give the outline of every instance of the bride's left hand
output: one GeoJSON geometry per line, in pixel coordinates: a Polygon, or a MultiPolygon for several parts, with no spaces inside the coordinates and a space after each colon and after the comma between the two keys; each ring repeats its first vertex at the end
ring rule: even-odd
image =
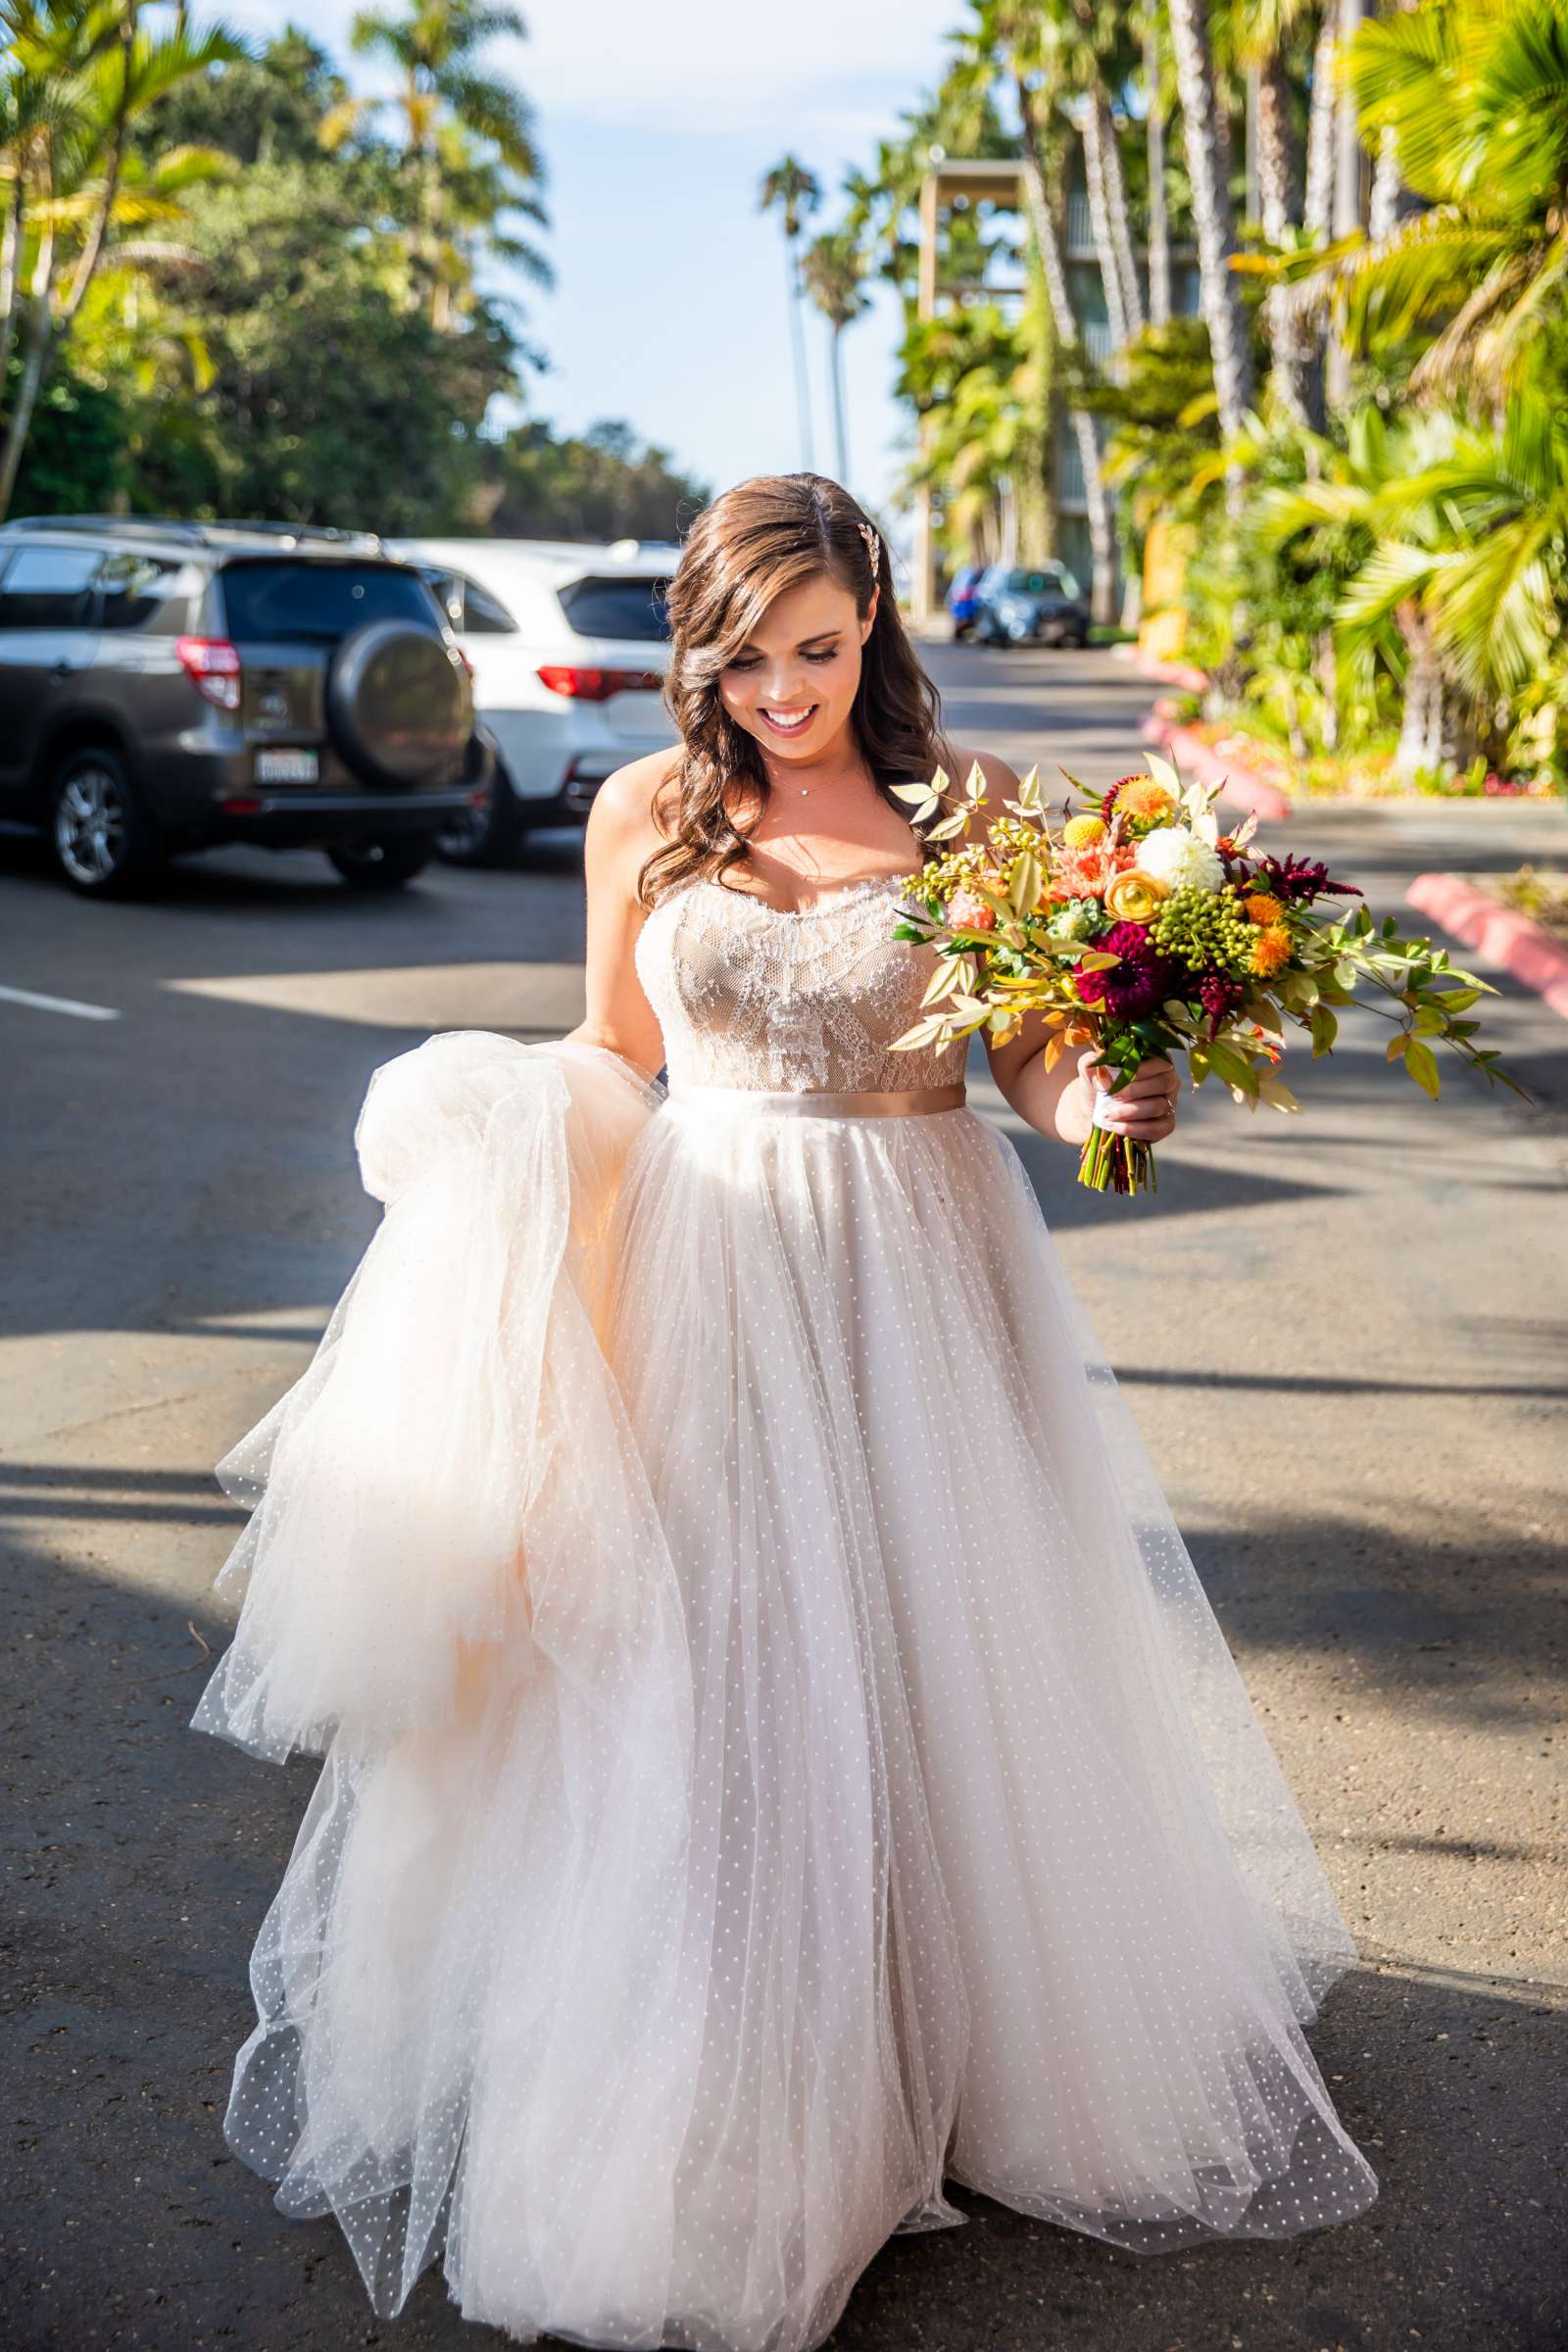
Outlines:
{"type": "Polygon", "coordinates": [[[1113,1133],[1134,1141],[1152,1145],[1168,1137],[1176,1127],[1180,1078],[1174,1065],[1165,1055],[1144,1059],[1130,1081],[1118,1092],[1110,1093],[1115,1073],[1101,1063],[1093,1064],[1086,1074],[1097,1097],[1107,1097],[1102,1122],[1113,1133]]]}

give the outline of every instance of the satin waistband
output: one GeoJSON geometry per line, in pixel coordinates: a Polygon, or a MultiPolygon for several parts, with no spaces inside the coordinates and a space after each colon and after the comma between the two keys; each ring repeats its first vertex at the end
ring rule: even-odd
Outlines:
{"type": "Polygon", "coordinates": [[[669,1104],[735,1114],[833,1117],[900,1117],[937,1112],[963,1106],[967,1096],[964,1082],[902,1090],[832,1091],[828,1090],[775,1091],[672,1083],[666,1092],[669,1104]]]}

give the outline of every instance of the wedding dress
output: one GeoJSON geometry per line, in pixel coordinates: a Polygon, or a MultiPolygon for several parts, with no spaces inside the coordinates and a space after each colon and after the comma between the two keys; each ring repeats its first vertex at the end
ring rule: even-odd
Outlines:
{"type": "Polygon", "coordinates": [[[225,2132],[293,2216],[335,2214],[384,2316],[437,2256],[463,2312],[520,2337],[714,2352],[807,2352],[831,2330],[859,2273],[891,2232],[961,2223],[945,2180],[1137,2252],[1220,2236],[1279,2237],[1344,2221],[1374,2200],[1377,2179],[1341,2125],[1300,2030],[1355,1951],[1312,1845],[1009,1142],[961,1102],[963,1049],[890,1050],[918,1014],[932,951],[892,937],[897,882],[873,880],[792,914],[710,881],[677,887],[647,917],[636,963],[666,1042],[667,1089],[601,1048],[440,1035],[376,1073],[357,1133],[365,1179],[387,1212],[306,1374],[219,1472],[256,1509],[223,1576],[249,1585],[237,1633],[195,1720],[266,1756],[319,1750],[326,1760],[252,1964],[259,2024],[239,2056],[225,2132]]]}

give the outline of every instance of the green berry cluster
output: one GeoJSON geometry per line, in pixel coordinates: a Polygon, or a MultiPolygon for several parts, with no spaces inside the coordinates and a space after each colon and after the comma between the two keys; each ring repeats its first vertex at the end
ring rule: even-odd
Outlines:
{"type": "Polygon", "coordinates": [[[966,844],[925,863],[908,880],[920,898],[939,896],[945,899],[955,890],[977,881],[989,869],[989,859],[981,844],[966,844]]]}
{"type": "Polygon", "coordinates": [[[1178,957],[1191,969],[1248,971],[1257,933],[1232,891],[1207,892],[1186,887],[1176,891],[1162,903],[1151,926],[1152,941],[1162,952],[1178,957]]]}
{"type": "Polygon", "coordinates": [[[992,857],[999,865],[1009,864],[1026,852],[1033,853],[1040,860],[1043,867],[1049,863],[1050,843],[1040,828],[1008,815],[998,815],[990,821],[989,844],[992,857]]]}

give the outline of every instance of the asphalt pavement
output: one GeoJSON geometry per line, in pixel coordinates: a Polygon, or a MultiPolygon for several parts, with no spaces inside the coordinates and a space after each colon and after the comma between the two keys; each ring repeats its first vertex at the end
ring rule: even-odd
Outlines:
{"type": "MultiPolygon", "coordinates": [[[[832,2341],[845,2352],[1543,2352],[1568,2344],[1562,2140],[1568,1945],[1563,1809],[1567,1026],[1508,982],[1488,1020],[1535,1100],[1524,1106],[1454,1066],[1436,1108],[1385,1061],[1379,1023],[1350,1022],[1332,1060],[1299,1073],[1302,1119],[1188,1101],[1155,1201],[1105,1201],[1074,1187],[1069,1154],[1008,1126],[1159,1466],[1210,1594],[1356,1935],[1363,1964],[1334,1988],[1310,2036],[1343,2117],[1383,2180],[1379,2203],[1346,2228],[1284,2243],[1132,2257],[964,2195],[970,2228],[898,2239],[871,2265],[832,2341]]],[[[375,1219],[353,1172],[351,1129],[370,1070],[434,1028],[475,1026],[553,1036],[579,1017],[582,893],[577,842],[542,836],[514,873],[433,872],[396,900],[355,901],[317,858],[231,853],[187,866],[153,904],[86,906],[54,885],[35,847],[0,840],[0,993],[1,1152],[6,1268],[0,1360],[0,1503],[9,1633],[0,1663],[0,1761],[8,1801],[4,2085],[12,2124],[0,2252],[0,2345],[12,2352],[222,2346],[233,2352],[412,2351],[502,2340],[463,2325],[432,2273],[395,2324],[374,2321],[335,2227],[286,2223],[219,2133],[232,2053],[251,2024],[245,1962],[312,1786],[312,1764],[270,1769],[185,1728],[227,1620],[209,1590],[239,1524],[209,1467],[298,1373],[375,1219]]],[[[930,653],[959,735],[1102,784],[1137,765],[1149,690],[1108,654],[930,653]]],[[[1564,813],[1498,805],[1303,812],[1280,836],[1362,879],[1381,913],[1425,866],[1500,867],[1568,855],[1564,813]]]]}

